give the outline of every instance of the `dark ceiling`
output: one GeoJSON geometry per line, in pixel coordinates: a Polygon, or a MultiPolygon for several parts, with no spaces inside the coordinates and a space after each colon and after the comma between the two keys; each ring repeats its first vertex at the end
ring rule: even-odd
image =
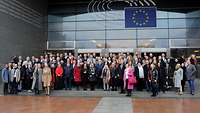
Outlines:
{"type": "MultiPolygon", "coordinates": [[[[106,7],[104,8],[109,1],[116,1],[111,3],[113,4],[108,5],[110,6],[109,8],[116,10],[122,9],[129,6],[130,5],[123,1],[125,1],[125,0],[48,0],[48,11],[51,12],[55,9],[59,9],[62,8],[68,10],[68,12],[74,11],[74,12],[78,11],[78,12],[82,11],[81,13],[87,12],[90,11],[97,11],[110,10],[105,8],[108,8],[106,7]],[[108,1],[108,2],[104,4],[102,1],[108,1]],[[91,7],[88,8],[89,3],[91,6],[91,7]],[[119,2],[116,2],[117,1],[119,2]],[[93,8],[94,7],[96,8],[93,8]]],[[[152,0],[156,5],[154,5],[150,2],[150,6],[155,6],[160,10],[167,10],[179,12],[184,12],[186,13],[191,11],[198,10],[200,9],[200,0],[152,0]]],[[[145,3],[145,1],[151,1],[151,0],[126,0],[127,1],[133,1],[138,2],[139,5],[137,6],[139,7],[141,6],[138,1],[143,1],[141,2],[145,3]]],[[[148,5],[144,5],[145,8],[148,5]]]]}

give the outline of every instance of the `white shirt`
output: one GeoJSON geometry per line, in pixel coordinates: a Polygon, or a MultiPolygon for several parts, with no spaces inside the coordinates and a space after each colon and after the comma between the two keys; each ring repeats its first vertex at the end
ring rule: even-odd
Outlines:
{"type": "Polygon", "coordinates": [[[127,80],[128,78],[128,69],[125,70],[125,76],[127,80]]]}
{"type": "Polygon", "coordinates": [[[144,71],[142,66],[138,66],[139,72],[139,78],[144,78],[144,71]]]}

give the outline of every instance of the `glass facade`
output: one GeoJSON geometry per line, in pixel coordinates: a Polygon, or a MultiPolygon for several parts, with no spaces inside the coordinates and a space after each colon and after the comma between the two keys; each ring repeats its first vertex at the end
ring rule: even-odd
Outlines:
{"type": "MultiPolygon", "coordinates": [[[[195,11],[184,13],[168,11],[164,11],[158,10],[157,13],[157,28],[139,28],[127,29],[125,28],[124,11],[122,10],[117,10],[115,11],[100,12],[88,13],[71,13],[67,12],[60,14],[62,13],[53,14],[55,13],[49,13],[48,18],[48,49],[87,49],[110,48],[200,48],[200,11],[195,11]]],[[[62,11],[61,9],[57,12],[62,11]]]]}

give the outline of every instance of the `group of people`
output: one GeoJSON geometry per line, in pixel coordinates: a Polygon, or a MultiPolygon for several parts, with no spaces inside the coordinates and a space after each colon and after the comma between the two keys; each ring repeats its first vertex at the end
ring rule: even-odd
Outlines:
{"type": "Polygon", "coordinates": [[[178,59],[167,59],[164,53],[159,56],[155,56],[151,53],[147,54],[146,52],[142,57],[140,54],[136,53],[133,55],[129,53],[120,53],[116,54],[112,53],[102,56],[94,54],[80,54],[75,57],[72,53],[68,53],[60,54],[61,53],[54,54],[50,53],[43,56],[37,57],[34,56],[23,59],[22,56],[17,57],[15,56],[10,63],[6,64],[2,71],[2,78],[4,85],[4,94],[16,94],[20,91],[26,91],[31,92],[35,91],[36,94],[39,94],[44,89],[46,95],[50,95],[50,90],[70,90],[74,87],[79,91],[81,86],[83,90],[87,90],[88,88],[93,91],[97,88],[106,91],[120,91],[122,94],[127,92],[127,96],[131,96],[133,90],[143,91],[145,89],[152,92],[152,96],[158,95],[158,92],[161,91],[165,92],[170,86],[174,85],[177,89],[177,93],[181,95],[183,93],[186,81],[188,81],[190,88],[190,92],[193,96],[194,92],[194,82],[196,75],[196,59],[194,55],[193,55],[186,59],[182,57],[178,59]]]}

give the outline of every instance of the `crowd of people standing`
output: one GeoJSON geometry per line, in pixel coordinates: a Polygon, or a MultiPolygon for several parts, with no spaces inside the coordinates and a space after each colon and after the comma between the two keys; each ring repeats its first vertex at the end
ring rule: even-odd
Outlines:
{"type": "Polygon", "coordinates": [[[10,63],[6,64],[2,71],[2,78],[4,85],[4,94],[16,94],[21,91],[35,92],[35,94],[40,94],[43,89],[46,95],[50,95],[50,90],[72,90],[72,88],[87,90],[89,89],[92,91],[97,88],[106,91],[118,91],[123,94],[127,92],[127,96],[131,96],[132,91],[135,90],[141,91],[145,90],[149,92],[151,91],[153,96],[157,96],[160,91],[164,93],[172,86],[177,89],[177,94],[182,95],[185,90],[185,84],[187,80],[190,88],[190,92],[193,96],[195,90],[194,81],[197,75],[196,66],[197,61],[194,55],[192,55],[188,58],[180,57],[182,58],[172,59],[166,58],[166,55],[164,53],[159,56],[155,56],[151,53],[147,54],[146,53],[142,56],[136,53],[133,55],[129,53],[120,53],[116,54],[112,53],[104,56],[98,56],[94,53],[95,54],[80,54],[76,57],[70,53],[66,53],[62,54],[59,53],[55,54],[47,54],[43,56],[37,57],[34,56],[23,59],[22,56],[14,57],[10,63]]]}

